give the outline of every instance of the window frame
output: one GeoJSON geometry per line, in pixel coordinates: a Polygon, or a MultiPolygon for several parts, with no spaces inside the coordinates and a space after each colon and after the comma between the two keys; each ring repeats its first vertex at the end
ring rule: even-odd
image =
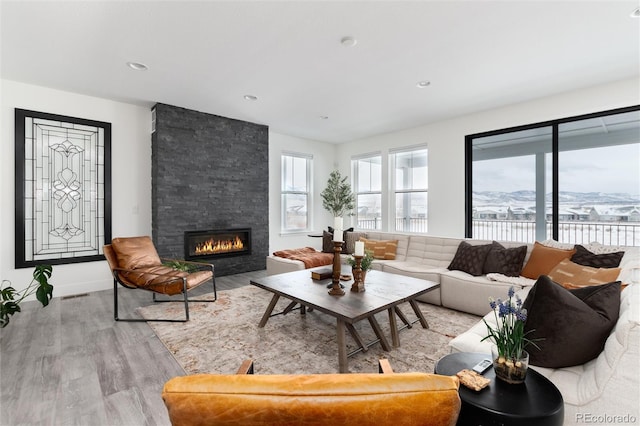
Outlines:
{"type": "Polygon", "coordinates": [[[281,151],[280,198],[280,203],[281,209],[280,220],[281,234],[285,235],[298,234],[309,232],[312,228],[313,194],[313,155],[311,154],[289,151],[281,151]],[[306,196],[306,227],[303,229],[288,229],[286,225],[287,223],[287,215],[285,203],[285,197],[290,194],[306,196]],[[292,157],[305,160],[306,164],[306,191],[287,190],[285,187],[286,182],[285,177],[286,172],[285,165],[286,157],[292,157]]]}
{"type": "Polygon", "coordinates": [[[356,198],[355,209],[356,213],[355,215],[356,229],[363,230],[382,231],[385,227],[384,221],[386,216],[384,206],[384,160],[382,152],[374,152],[351,157],[352,180],[351,184],[354,189],[354,193],[356,198]],[[359,225],[358,213],[359,207],[358,203],[359,195],[376,195],[380,194],[380,203],[381,207],[380,216],[380,229],[376,228],[361,228],[359,225]],[[376,157],[380,158],[380,191],[358,191],[359,187],[359,167],[358,162],[364,160],[375,158],[376,157]]]}
{"type": "Polygon", "coordinates": [[[389,229],[393,232],[399,232],[415,234],[424,234],[428,233],[428,196],[429,189],[428,174],[429,164],[428,166],[429,157],[428,146],[426,143],[412,146],[396,148],[389,151],[389,207],[388,211],[390,212],[389,219],[389,229]],[[396,189],[396,155],[410,153],[417,151],[426,151],[427,165],[426,163],[427,175],[427,180],[426,187],[422,188],[400,189],[396,189]],[[412,193],[425,193],[427,201],[427,210],[424,227],[424,231],[413,231],[407,230],[405,225],[405,229],[401,230],[396,229],[397,220],[396,213],[397,208],[396,201],[398,194],[410,194],[412,193]]]}

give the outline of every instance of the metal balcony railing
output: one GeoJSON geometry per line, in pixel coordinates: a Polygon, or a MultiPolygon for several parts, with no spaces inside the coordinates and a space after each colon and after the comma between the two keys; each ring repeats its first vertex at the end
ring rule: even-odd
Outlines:
{"type": "MultiPolygon", "coordinates": [[[[594,242],[598,242],[604,245],[623,246],[640,246],[640,223],[568,221],[560,221],[559,226],[559,241],[564,243],[577,244],[588,244],[594,242]]],[[[503,220],[472,220],[472,237],[476,239],[506,241],[512,241],[532,243],[536,241],[535,222],[531,221],[503,220]]],[[[395,223],[397,232],[421,233],[427,233],[427,219],[420,217],[396,218],[395,223]]],[[[359,219],[357,227],[364,230],[380,230],[382,225],[380,217],[369,219],[359,219]]],[[[552,223],[546,222],[546,235],[552,235],[552,223]]]]}
{"type": "MultiPolygon", "coordinates": [[[[558,240],[563,243],[580,244],[587,244],[593,242],[598,242],[605,245],[622,246],[640,246],[640,223],[568,221],[560,221],[559,226],[559,233],[558,240]]],[[[472,236],[477,239],[507,241],[518,241],[531,243],[536,241],[535,222],[529,221],[499,220],[472,220],[472,236]]],[[[552,235],[552,223],[546,222],[546,235],[552,235]]]]}
{"type": "MultiPolygon", "coordinates": [[[[423,217],[412,217],[408,218],[400,217],[395,219],[395,230],[392,232],[427,233],[427,226],[428,220],[423,217]]],[[[380,230],[382,225],[380,217],[376,218],[366,219],[358,219],[358,229],[380,230]]]]}

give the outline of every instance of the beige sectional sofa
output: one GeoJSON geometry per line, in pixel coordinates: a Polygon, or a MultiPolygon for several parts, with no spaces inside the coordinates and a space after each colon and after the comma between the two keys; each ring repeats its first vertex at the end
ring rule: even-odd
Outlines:
{"type": "MultiPolygon", "coordinates": [[[[560,390],[565,401],[565,424],[584,424],[588,423],[611,424],[619,423],[636,424],[640,423],[640,349],[640,285],[634,284],[626,287],[622,292],[619,319],[605,344],[605,348],[598,357],[582,365],[555,369],[531,366],[537,371],[549,378],[560,390]]],[[[493,322],[493,316],[488,303],[489,297],[504,297],[512,285],[524,301],[535,280],[522,277],[509,277],[498,274],[474,276],[462,271],[447,269],[454,257],[461,241],[474,245],[492,243],[484,240],[466,240],[453,238],[368,231],[366,239],[398,241],[395,260],[375,260],[373,268],[382,271],[426,279],[440,283],[440,289],[421,297],[422,301],[485,317],[486,321],[493,322]]],[[[451,351],[490,353],[490,342],[480,342],[486,334],[486,325],[480,320],[475,326],[450,342],[451,351]]],[[[636,248],[624,248],[625,253],[620,264],[621,271],[618,279],[628,283],[633,270],[640,267],[640,249],[636,248]]],[[[267,261],[267,274],[274,274],[304,269],[302,262],[268,256],[267,261]]],[[[506,249],[526,244],[515,242],[500,242],[506,249]]],[[[526,265],[534,245],[527,244],[527,253],[524,261],[526,265]]]]}
{"type": "MultiPolygon", "coordinates": [[[[523,283],[534,284],[533,280],[518,280],[496,281],[483,276],[476,277],[461,271],[451,271],[447,269],[453,258],[462,239],[442,237],[410,235],[405,234],[367,231],[367,239],[376,240],[398,240],[396,256],[395,260],[374,260],[372,269],[434,281],[441,284],[440,289],[428,293],[418,300],[477,315],[484,315],[490,311],[488,297],[505,294],[512,285],[521,290],[523,283]]],[[[270,256],[267,259],[267,273],[271,275],[305,269],[304,264],[299,261],[270,256]]],[[[524,243],[508,242],[500,242],[504,247],[509,248],[525,245],[524,243]]],[[[492,241],[478,240],[464,240],[474,245],[487,244],[492,241]]],[[[532,244],[528,244],[526,261],[531,250],[532,244]]]]}

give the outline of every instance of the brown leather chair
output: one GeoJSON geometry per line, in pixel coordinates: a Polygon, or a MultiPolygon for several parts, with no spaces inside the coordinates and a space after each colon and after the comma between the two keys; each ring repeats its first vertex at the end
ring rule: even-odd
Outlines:
{"type": "Polygon", "coordinates": [[[104,252],[114,279],[114,320],[119,321],[149,321],[184,322],[189,320],[189,300],[186,292],[211,280],[213,284],[214,300],[190,300],[200,302],[214,302],[217,298],[214,269],[212,264],[198,262],[178,261],[187,268],[188,272],[175,269],[162,263],[177,260],[160,258],[150,237],[146,236],[138,237],[114,238],[110,244],[104,246],[104,252]],[[185,313],[185,319],[153,319],[119,318],[118,307],[118,284],[129,289],[139,289],[153,292],[153,302],[165,302],[180,301],[184,303],[185,313]],[[163,294],[169,296],[183,294],[182,300],[156,299],[156,294],[163,294]]]}
{"type": "MultiPolygon", "coordinates": [[[[176,377],[165,383],[162,396],[173,426],[233,425],[238,426],[273,425],[345,425],[354,426],[371,425],[380,426],[455,425],[459,414],[461,404],[458,392],[458,377],[421,373],[377,374],[329,374],[252,376],[252,361],[245,361],[236,375],[196,375],[176,377]]],[[[380,372],[390,372],[390,368],[381,368],[380,372]]]]}

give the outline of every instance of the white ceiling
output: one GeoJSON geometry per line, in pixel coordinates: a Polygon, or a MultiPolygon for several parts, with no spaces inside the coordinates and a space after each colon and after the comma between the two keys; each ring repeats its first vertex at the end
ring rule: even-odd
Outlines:
{"type": "Polygon", "coordinates": [[[36,2],[3,0],[0,6],[1,78],[149,106],[159,102],[267,125],[278,133],[337,143],[416,126],[451,117],[608,82],[640,76],[640,20],[629,17],[639,0],[587,1],[350,1],[254,1],[134,1],[36,2]],[[148,71],[133,71],[125,65],[128,60],[147,64],[148,71]],[[359,43],[347,48],[339,42],[345,36],[354,36],[359,43]],[[429,80],[431,85],[421,90],[415,86],[419,80],[429,80]],[[246,94],[258,96],[257,102],[243,99],[246,94]]]}

